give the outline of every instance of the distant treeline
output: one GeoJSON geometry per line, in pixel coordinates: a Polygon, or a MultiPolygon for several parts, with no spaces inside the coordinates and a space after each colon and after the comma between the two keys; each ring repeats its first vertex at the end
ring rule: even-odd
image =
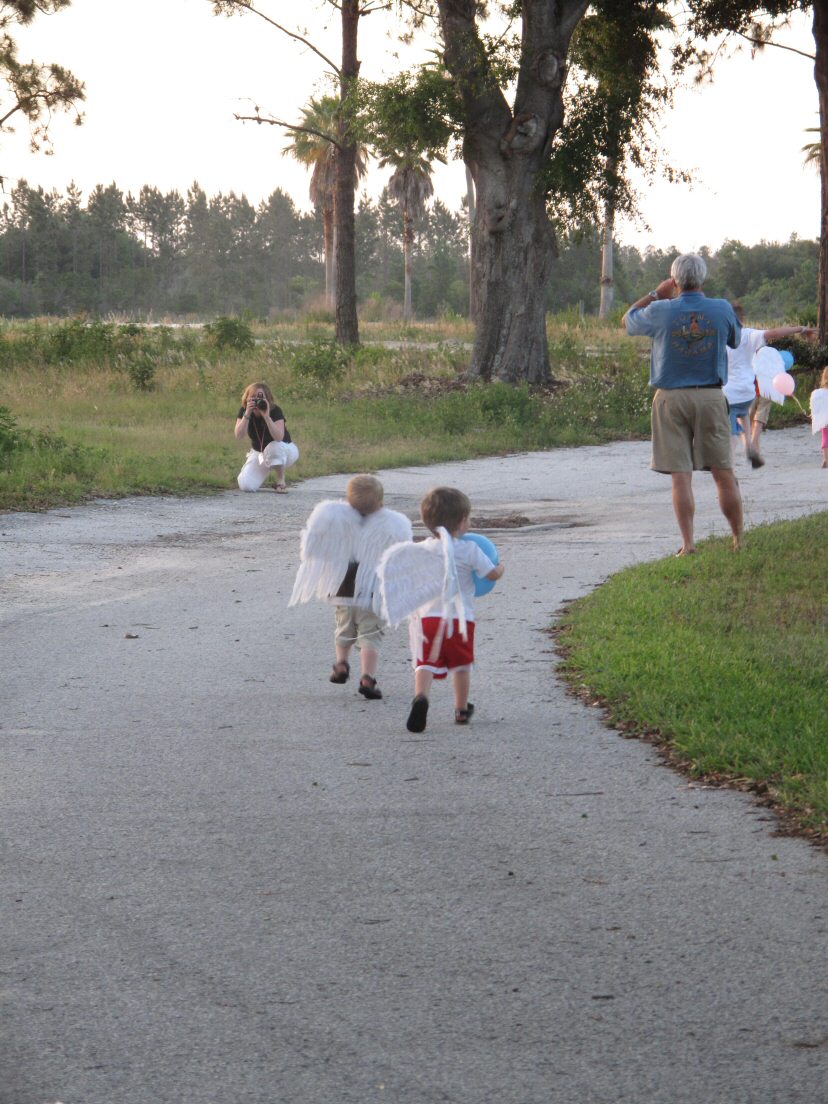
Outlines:
{"type": "MultiPolygon", "coordinates": [[[[236,193],[208,197],[196,182],[184,196],[145,185],[136,198],[113,185],[96,187],[87,199],[71,184],[63,195],[19,182],[4,204],[0,216],[0,315],[8,317],[91,314],[208,316],[245,314],[265,318],[324,307],[323,225],[321,215],[301,213],[280,188],[256,207],[236,193]]],[[[792,239],[787,243],[749,246],[727,241],[716,254],[705,253],[711,270],[706,291],[742,301],[750,319],[815,321],[818,265],[818,242],[792,239]]],[[[453,212],[437,200],[418,226],[412,269],[414,311],[420,319],[468,312],[467,213],[453,212]]],[[[378,201],[361,198],[356,222],[358,294],[364,314],[391,318],[401,307],[403,292],[402,216],[396,205],[384,193],[378,201]]],[[[598,311],[602,246],[599,231],[561,239],[549,289],[549,309],[555,311],[574,307],[591,314],[598,311]]],[[[645,250],[617,246],[615,262],[616,304],[623,307],[663,279],[677,250],[645,250]]]]}

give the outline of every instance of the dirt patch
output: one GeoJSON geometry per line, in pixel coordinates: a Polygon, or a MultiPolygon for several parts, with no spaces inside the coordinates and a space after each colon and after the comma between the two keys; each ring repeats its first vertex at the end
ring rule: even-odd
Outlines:
{"type": "Polygon", "coordinates": [[[489,529],[512,529],[521,528],[533,524],[532,520],[524,515],[516,514],[511,514],[495,517],[473,516],[469,519],[470,529],[486,528],[489,529]]]}

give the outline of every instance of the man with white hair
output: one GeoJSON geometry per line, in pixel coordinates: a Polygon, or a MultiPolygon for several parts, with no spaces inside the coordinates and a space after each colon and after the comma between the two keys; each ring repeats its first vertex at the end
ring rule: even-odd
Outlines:
{"type": "Polygon", "coordinates": [[[651,468],[671,476],[673,504],[683,543],[677,555],[695,553],[692,477],[695,470],[710,471],[716,483],[720,508],[732,530],[734,551],[741,547],[743,520],[741,494],[733,471],[728,410],[722,387],[727,381],[727,348],[737,349],[740,341],[740,324],[728,300],[707,298],[701,290],[708,271],[703,257],[686,253],[673,261],[670,277],[661,282],[658,287],[632,304],[623,319],[628,334],[652,338],[650,384],[655,389],[652,407],[652,436],[653,452],[651,468]]]}

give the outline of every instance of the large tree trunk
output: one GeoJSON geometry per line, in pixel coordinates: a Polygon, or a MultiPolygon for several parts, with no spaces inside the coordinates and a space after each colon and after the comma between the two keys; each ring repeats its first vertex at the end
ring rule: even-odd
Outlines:
{"type": "MultiPolygon", "coordinates": [[[[356,303],[355,255],[355,238],[356,144],[347,122],[347,112],[343,111],[339,131],[340,147],[337,152],[336,170],[335,223],[336,339],[342,345],[355,345],[359,343],[356,303]]],[[[357,78],[360,64],[357,58],[357,39],[360,14],[358,0],[341,0],[342,33],[341,98],[345,102],[357,78]]]]}
{"type": "Polygon", "coordinates": [[[608,201],[605,205],[602,252],[602,267],[599,310],[598,314],[600,319],[606,319],[611,313],[614,301],[613,248],[614,218],[614,209],[612,203],[608,201]]]}
{"type": "Polygon", "coordinates": [[[818,291],[818,340],[821,345],[828,343],[828,61],[828,0],[815,0],[813,7],[813,31],[815,43],[815,63],[814,70],[819,99],[821,155],[820,159],[821,201],[818,291]]]}
{"type": "Polygon", "coordinates": [[[478,324],[469,373],[484,379],[539,383],[550,379],[549,348],[546,339],[546,287],[554,254],[554,242],[538,177],[563,119],[562,93],[566,56],[575,26],[587,9],[587,0],[523,0],[520,68],[512,115],[477,29],[478,4],[473,0],[437,0],[448,71],[454,77],[465,110],[463,158],[474,177],[477,199],[473,254],[478,311],[478,324]]]}
{"type": "Polygon", "coordinates": [[[524,0],[522,7],[522,48],[513,114],[497,82],[476,27],[477,4],[472,0],[438,0],[446,63],[462,97],[464,113],[463,156],[473,175],[477,197],[477,212],[473,233],[473,273],[479,311],[470,374],[486,379],[540,383],[550,379],[546,323],[546,288],[554,251],[554,240],[538,178],[563,117],[562,94],[566,54],[573,30],[586,9],[587,0],[524,0]]]}

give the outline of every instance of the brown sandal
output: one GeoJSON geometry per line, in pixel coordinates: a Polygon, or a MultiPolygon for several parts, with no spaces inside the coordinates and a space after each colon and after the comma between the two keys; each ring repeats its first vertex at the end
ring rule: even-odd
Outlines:
{"type": "Polygon", "coordinates": [[[336,684],[345,684],[349,680],[350,672],[350,666],[347,660],[341,660],[334,663],[329,681],[336,684]]]}
{"type": "Polygon", "coordinates": [[[377,685],[377,680],[371,676],[363,675],[360,680],[358,692],[368,700],[378,700],[382,699],[382,694],[377,685]]]}

